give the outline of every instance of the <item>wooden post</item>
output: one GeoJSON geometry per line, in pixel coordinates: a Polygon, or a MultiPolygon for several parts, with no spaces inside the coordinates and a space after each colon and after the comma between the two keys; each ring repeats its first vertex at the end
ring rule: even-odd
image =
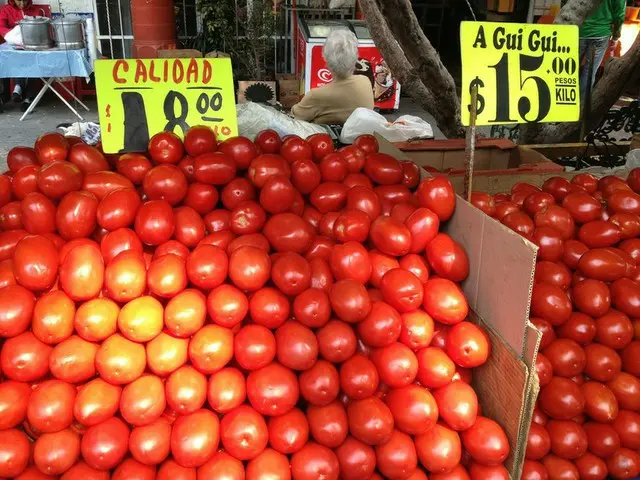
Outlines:
{"type": "Polygon", "coordinates": [[[476,141],[476,129],[477,107],[477,97],[478,89],[477,85],[474,85],[471,90],[470,120],[469,125],[466,129],[465,160],[464,194],[464,196],[469,203],[471,200],[471,195],[473,190],[472,185],[472,181],[474,164],[476,141]]]}

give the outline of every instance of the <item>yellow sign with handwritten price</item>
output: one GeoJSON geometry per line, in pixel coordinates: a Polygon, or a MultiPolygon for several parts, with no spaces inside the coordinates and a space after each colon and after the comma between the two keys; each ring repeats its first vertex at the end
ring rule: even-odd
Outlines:
{"type": "Polygon", "coordinates": [[[169,58],[161,59],[100,60],[96,62],[95,72],[98,104],[103,148],[105,153],[146,152],[149,138],[162,131],[171,131],[182,137],[191,126],[206,125],[214,130],[219,140],[238,135],[234,88],[231,61],[227,58],[196,59],[169,58]]]}
{"type": "Polygon", "coordinates": [[[580,120],[578,27],[574,25],[557,25],[478,22],[461,22],[462,85],[461,112],[463,125],[469,125],[472,88],[477,87],[476,113],[476,125],[508,124],[542,122],[566,122],[580,120]]]}

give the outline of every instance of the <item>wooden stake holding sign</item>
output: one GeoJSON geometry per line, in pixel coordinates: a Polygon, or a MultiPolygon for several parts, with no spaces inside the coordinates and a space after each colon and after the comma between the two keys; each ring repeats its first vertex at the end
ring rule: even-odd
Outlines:
{"type": "Polygon", "coordinates": [[[574,122],[580,119],[579,72],[579,42],[578,27],[574,25],[556,25],[478,22],[461,22],[460,37],[461,41],[462,75],[461,115],[463,125],[467,126],[465,188],[465,197],[470,200],[472,189],[473,162],[475,153],[475,126],[527,123],[558,122],[574,122]]]}

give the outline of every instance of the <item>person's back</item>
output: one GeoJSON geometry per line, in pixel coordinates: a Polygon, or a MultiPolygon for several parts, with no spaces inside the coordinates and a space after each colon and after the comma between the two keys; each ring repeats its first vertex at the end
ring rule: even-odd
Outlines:
{"type": "Polygon", "coordinates": [[[602,0],[598,8],[587,18],[580,27],[580,38],[595,38],[616,36],[614,31],[619,28],[624,20],[626,5],[624,0],[602,0]]]}
{"type": "Polygon", "coordinates": [[[360,107],[373,109],[374,105],[373,94],[371,84],[368,78],[362,75],[352,75],[344,79],[336,79],[331,83],[322,87],[314,89],[307,93],[303,101],[293,107],[292,112],[296,118],[320,124],[343,124],[355,109],[360,107]]]}
{"type": "Polygon", "coordinates": [[[319,124],[344,124],[347,119],[356,108],[364,108],[373,109],[374,105],[373,89],[370,81],[367,77],[353,74],[358,60],[358,51],[357,40],[353,32],[343,29],[334,31],[328,36],[323,49],[323,56],[333,77],[332,83],[308,92],[298,104],[294,105],[291,111],[295,118],[319,124]]]}

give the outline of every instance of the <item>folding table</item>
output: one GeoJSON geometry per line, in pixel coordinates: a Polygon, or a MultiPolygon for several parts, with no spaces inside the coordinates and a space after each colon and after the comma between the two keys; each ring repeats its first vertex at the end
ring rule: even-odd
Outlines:
{"type": "Polygon", "coordinates": [[[86,49],[76,50],[65,50],[55,49],[32,51],[17,49],[5,43],[0,46],[0,78],[38,78],[43,81],[43,86],[20,119],[22,121],[37,105],[47,90],[51,90],[79,119],[84,120],[76,110],[52,85],[57,82],[72,98],[78,104],[88,111],[88,107],[77,98],[59,79],[66,77],[84,77],[88,79],[93,71],[93,66],[89,60],[86,49]]]}

